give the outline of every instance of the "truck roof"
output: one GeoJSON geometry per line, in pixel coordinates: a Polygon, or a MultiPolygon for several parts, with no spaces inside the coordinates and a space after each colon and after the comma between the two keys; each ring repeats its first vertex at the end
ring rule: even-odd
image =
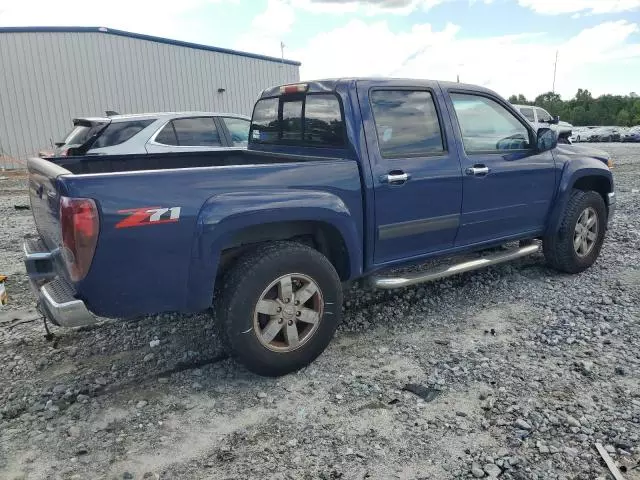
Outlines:
{"type": "MultiPolygon", "coordinates": [[[[345,85],[357,82],[368,81],[384,83],[385,81],[392,82],[396,85],[406,82],[407,86],[417,86],[426,85],[432,82],[436,82],[443,88],[456,88],[466,90],[495,94],[495,92],[487,88],[476,85],[447,81],[443,81],[424,79],[398,78],[376,77],[348,77],[344,78],[332,78],[295,82],[291,83],[292,85],[301,84],[309,84],[308,92],[317,93],[330,91],[333,92],[341,85],[345,85]]],[[[280,85],[264,89],[260,97],[261,98],[276,96],[280,94],[280,85]]]]}

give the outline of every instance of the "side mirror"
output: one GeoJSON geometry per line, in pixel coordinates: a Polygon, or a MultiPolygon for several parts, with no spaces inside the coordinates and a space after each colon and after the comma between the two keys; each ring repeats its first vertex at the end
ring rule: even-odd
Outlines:
{"type": "Polygon", "coordinates": [[[558,138],[556,132],[555,132],[549,128],[540,128],[537,132],[537,148],[538,152],[543,152],[551,150],[557,147],[558,143],[558,138]]]}
{"type": "Polygon", "coordinates": [[[560,120],[560,117],[556,115],[557,116],[553,116],[552,120],[548,123],[553,124],[558,124],[560,120]]]}

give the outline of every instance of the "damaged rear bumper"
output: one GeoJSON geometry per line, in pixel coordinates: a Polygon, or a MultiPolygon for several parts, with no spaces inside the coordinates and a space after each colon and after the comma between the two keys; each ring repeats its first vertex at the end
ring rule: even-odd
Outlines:
{"type": "Polygon", "coordinates": [[[54,324],[65,327],[74,327],[92,324],[97,321],[87,308],[84,302],[76,297],[76,292],[72,285],[62,276],[56,274],[56,264],[59,260],[59,250],[48,250],[40,238],[26,238],[23,247],[25,256],[24,261],[32,290],[37,297],[39,306],[43,312],[54,324]]]}

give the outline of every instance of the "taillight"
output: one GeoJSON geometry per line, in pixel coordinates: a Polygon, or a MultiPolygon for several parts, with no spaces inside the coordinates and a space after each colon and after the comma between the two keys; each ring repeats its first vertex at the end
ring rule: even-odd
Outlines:
{"type": "Polygon", "coordinates": [[[63,250],[63,257],[66,264],[72,281],[82,280],[88,272],[94,255],[99,231],[99,219],[97,207],[93,199],[81,198],[70,198],[62,196],[60,203],[60,222],[62,234],[63,250]]]}

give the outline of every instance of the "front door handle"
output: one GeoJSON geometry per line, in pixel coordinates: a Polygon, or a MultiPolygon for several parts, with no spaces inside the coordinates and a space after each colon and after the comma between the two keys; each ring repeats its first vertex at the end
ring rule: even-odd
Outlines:
{"type": "Polygon", "coordinates": [[[476,166],[466,168],[465,172],[467,175],[482,176],[486,175],[490,172],[489,168],[483,165],[474,165],[476,166]]]}
{"type": "Polygon", "coordinates": [[[410,175],[404,172],[397,171],[393,171],[388,174],[380,176],[380,181],[383,183],[387,183],[391,185],[400,185],[406,183],[410,179],[410,175]]]}

